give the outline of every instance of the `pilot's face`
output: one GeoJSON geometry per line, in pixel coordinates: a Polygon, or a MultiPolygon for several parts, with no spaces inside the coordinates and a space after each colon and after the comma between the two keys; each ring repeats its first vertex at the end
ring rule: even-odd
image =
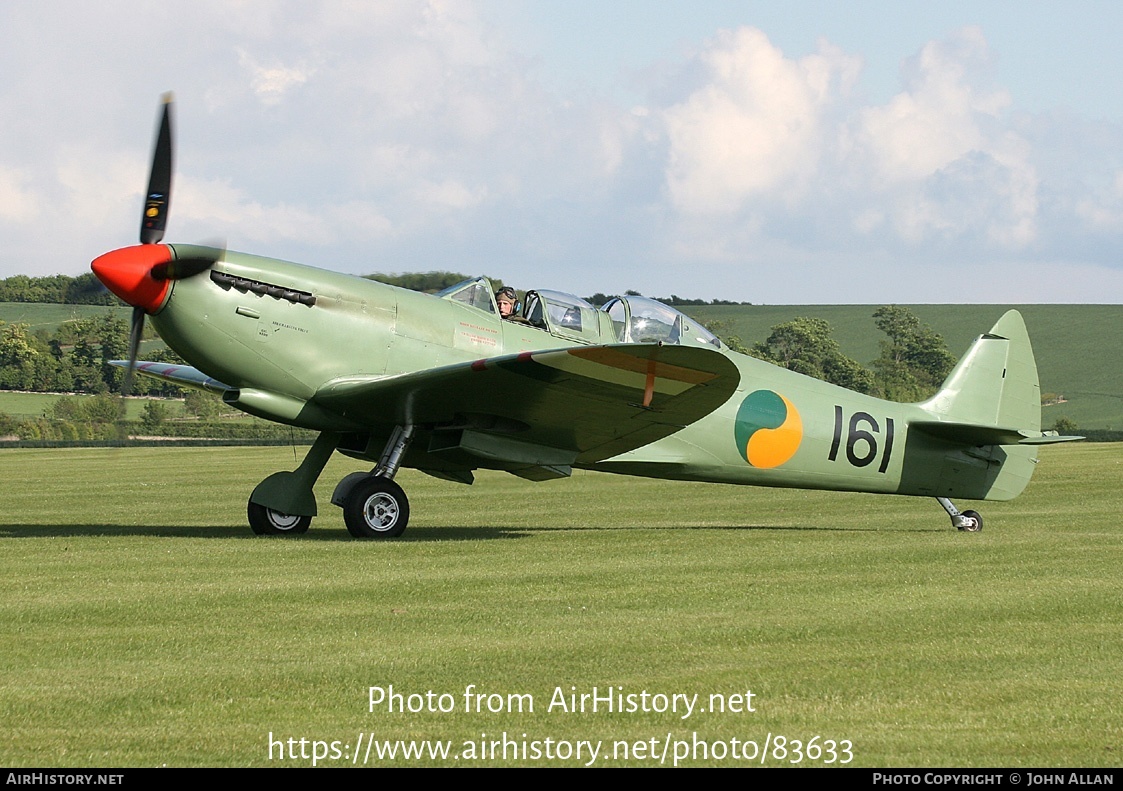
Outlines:
{"type": "Polygon", "coordinates": [[[509,297],[504,295],[497,298],[497,303],[500,315],[504,318],[508,317],[513,313],[515,306],[514,301],[509,297]]]}

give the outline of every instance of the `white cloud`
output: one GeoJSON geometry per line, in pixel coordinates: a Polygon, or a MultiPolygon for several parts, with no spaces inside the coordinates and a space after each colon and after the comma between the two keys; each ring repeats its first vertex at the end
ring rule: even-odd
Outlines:
{"type": "Polygon", "coordinates": [[[413,195],[417,200],[426,204],[452,209],[465,209],[479,204],[488,196],[486,187],[473,190],[461,182],[450,179],[439,183],[423,183],[414,188],[413,195]]]}
{"type": "Polygon", "coordinates": [[[885,106],[868,108],[859,112],[857,137],[869,156],[877,177],[887,184],[920,179],[930,175],[971,151],[987,149],[988,141],[980,122],[980,116],[996,117],[1009,102],[1009,97],[1002,92],[978,93],[968,79],[969,65],[987,60],[987,47],[980,30],[968,28],[960,31],[950,42],[929,42],[912,64],[907,86],[885,106]]]}
{"type": "MultiPolygon", "coordinates": [[[[991,57],[984,37],[977,28],[964,28],[948,40],[928,43],[910,65],[906,89],[882,106],[864,108],[857,113],[848,138],[850,154],[866,168],[867,195],[884,202],[884,215],[904,242],[918,244],[932,238],[971,236],[1001,248],[1021,248],[1037,239],[1038,179],[1029,143],[1002,121],[1011,99],[1005,92],[978,90],[972,75],[985,71],[991,57]]],[[[868,224],[868,211],[854,226],[866,232],[881,230],[868,224]]]]}
{"type": "Polygon", "coordinates": [[[1074,211],[1076,215],[1088,229],[1097,232],[1118,233],[1123,232],[1123,169],[1115,173],[1108,188],[1098,190],[1096,194],[1077,200],[1074,211]]]}
{"type": "Polygon", "coordinates": [[[267,205],[252,198],[243,190],[224,180],[200,180],[184,176],[177,182],[171,212],[175,214],[177,226],[188,232],[193,228],[206,228],[205,233],[214,234],[234,240],[247,240],[261,242],[275,240],[295,240],[323,244],[333,241],[333,233],[325,213],[286,203],[267,205]]]}
{"type": "Polygon", "coordinates": [[[664,114],[670,145],[667,182],[672,203],[682,211],[710,213],[735,212],[747,198],[765,193],[786,193],[802,190],[815,172],[827,142],[824,115],[841,84],[848,87],[857,71],[857,61],[824,44],[818,53],[795,60],[785,58],[763,32],[749,27],[734,31],[722,31],[701,55],[709,80],[684,101],[667,109],[664,114]]]}
{"type": "Polygon", "coordinates": [[[777,301],[815,292],[818,301],[872,299],[862,283],[891,280],[897,302],[933,290],[926,273],[954,260],[993,296],[1024,260],[1031,272],[1046,272],[1052,254],[1098,299],[1119,299],[1090,286],[1100,264],[1116,268],[1123,227],[1122,127],[1117,120],[1019,110],[1019,97],[996,82],[996,57],[980,30],[967,29],[916,48],[896,88],[867,98],[866,52],[844,52],[824,39],[808,53],[750,27],[686,34],[619,79],[621,96],[556,71],[542,78],[544,54],[492,5],[414,0],[242,3],[173,0],[151,7],[117,0],[91,5],[63,0],[43,7],[0,3],[0,64],[12,78],[0,82],[0,104],[11,111],[0,126],[0,218],[5,236],[0,265],[10,271],[75,271],[108,246],[134,243],[158,95],[174,87],[178,101],[177,177],[168,240],[228,239],[231,246],[345,267],[448,268],[487,271],[527,285],[590,291],[623,288],[777,301]]]}
{"type": "Polygon", "coordinates": [[[238,49],[240,65],[249,73],[250,87],[259,100],[266,105],[274,105],[279,103],[290,89],[300,86],[307,82],[314,70],[305,65],[287,67],[279,64],[267,67],[261,65],[244,50],[238,49]]]}
{"type": "Polygon", "coordinates": [[[0,166],[0,221],[12,223],[29,223],[35,221],[41,213],[41,201],[29,184],[33,177],[26,170],[0,166]]]}
{"type": "Polygon", "coordinates": [[[902,91],[881,106],[864,105],[856,88],[862,61],[822,42],[816,54],[788,59],[760,30],[744,28],[719,34],[697,57],[703,80],[686,97],[664,109],[668,147],[666,166],[668,201],[676,213],[672,243],[683,255],[716,262],[745,261],[749,250],[780,249],[790,261],[799,248],[837,255],[849,247],[926,254],[935,247],[962,246],[974,251],[1030,249],[1039,242],[1040,183],[1032,146],[1009,119],[1009,94],[986,88],[992,58],[980,30],[967,27],[943,41],[931,41],[909,62],[902,91]]]}

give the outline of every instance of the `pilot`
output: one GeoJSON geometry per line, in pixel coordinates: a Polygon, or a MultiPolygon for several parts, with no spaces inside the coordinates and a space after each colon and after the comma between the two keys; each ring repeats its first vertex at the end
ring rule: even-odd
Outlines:
{"type": "Polygon", "coordinates": [[[495,297],[501,319],[510,319],[514,317],[518,301],[516,292],[513,288],[506,286],[495,291],[495,297]]]}

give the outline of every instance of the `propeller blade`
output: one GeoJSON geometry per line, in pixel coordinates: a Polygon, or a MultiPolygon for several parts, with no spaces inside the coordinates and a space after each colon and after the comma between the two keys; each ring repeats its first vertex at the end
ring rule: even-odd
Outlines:
{"type": "Polygon", "coordinates": [[[151,277],[157,281],[186,279],[203,273],[210,269],[222,256],[225,250],[220,250],[213,256],[187,257],[175,259],[154,265],[150,271],[151,277]]]}
{"type": "Polygon", "coordinates": [[[146,313],[144,307],[134,307],[132,312],[128,352],[128,364],[121,390],[122,397],[129,395],[134,380],[136,364],[138,358],[140,341],[143,330],[146,313]]]}
{"type": "Polygon", "coordinates": [[[163,111],[151,163],[150,176],[141,223],[140,240],[141,244],[152,244],[159,243],[163,237],[169,207],[173,165],[173,152],[171,126],[171,116],[172,94],[168,93],[163,96],[163,111]]]}

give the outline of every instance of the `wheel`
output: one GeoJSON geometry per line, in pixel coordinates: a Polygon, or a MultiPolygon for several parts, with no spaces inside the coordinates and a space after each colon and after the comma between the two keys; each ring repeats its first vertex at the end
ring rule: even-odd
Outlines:
{"type": "Polygon", "coordinates": [[[311,524],[312,517],[285,514],[265,507],[251,501],[248,505],[247,513],[250,526],[254,533],[258,535],[294,535],[306,533],[311,524]]]}
{"type": "Polygon", "coordinates": [[[388,478],[372,476],[357,483],[349,492],[343,507],[345,521],[349,532],[356,538],[391,538],[400,536],[407,527],[409,516],[408,499],[400,486],[388,478]]]}
{"type": "Polygon", "coordinates": [[[983,525],[983,521],[980,514],[973,510],[967,510],[960,513],[964,520],[962,526],[959,527],[959,530],[967,532],[981,532],[983,525]]]}

